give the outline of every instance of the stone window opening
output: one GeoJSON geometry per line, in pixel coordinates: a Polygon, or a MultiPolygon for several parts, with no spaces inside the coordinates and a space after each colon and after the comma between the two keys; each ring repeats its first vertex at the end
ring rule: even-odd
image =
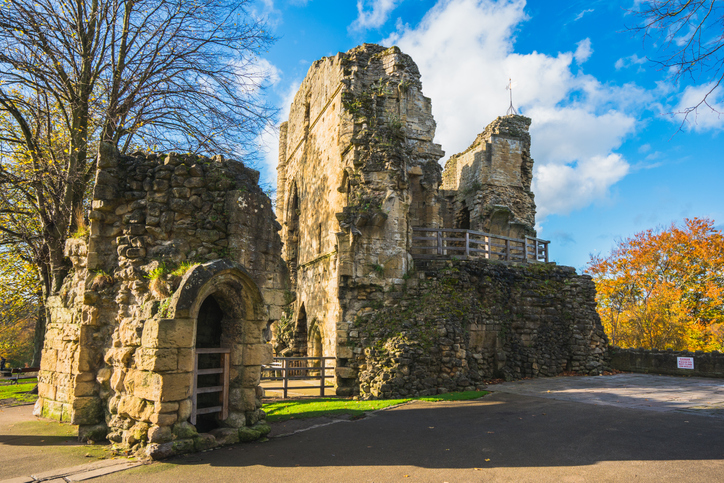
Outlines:
{"type": "MultiPolygon", "coordinates": [[[[288,233],[286,244],[288,252],[287,255],[290,271],[294,273],[298,264],[300,229],[300,216],[301,214],[300,205],[296,183],[292,182],[292,186],[291,195],[287,217],[288,233]]],[[[292,280],[296,279],[293,276],[292,280]]]]}
{"type": "Polygon", "coordinates": [[[463,200],[461,207],[455,215],[455,228],[469,230],[470,228],[470,211],[463,200]]]}
{"type": "Polygon", "coordinates": [[[305,104],[304,123],[303,122],[304,132],[304,137],[308,136],[309,132],[310,122],[310,104],[308,100],[305,104]]]}
{"type": "MultiPolygon", "coordinates": [[[[308,353],[310,357],[318,357],[320,358],[324,356],[321,330],[320,329],[319,322],[315,319],[313,322],[309,337],[308,348],[308,353]]],[[[310,361],[310,366],[317,368],[321,366],[321,362],[318,360],[310,361]]],[[[320,370],[310,371],[310,376],[320,376],[320,370]]]]}
{"type": "Polygon", "coordinates": [[[307,316],[304,304],[302,302],[299,312],[295,329],[293,357],[307,357],[307,316]]]}

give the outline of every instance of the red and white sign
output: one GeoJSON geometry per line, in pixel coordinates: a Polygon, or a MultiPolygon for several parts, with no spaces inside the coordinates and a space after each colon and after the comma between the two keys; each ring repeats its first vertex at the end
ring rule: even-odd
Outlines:
{"type": "Polygon", "coordinates": [[[677,357],[677,368],[682,369],[689,369],[693,370],[694,368],[694,358],[692,357],[677,357]]]}

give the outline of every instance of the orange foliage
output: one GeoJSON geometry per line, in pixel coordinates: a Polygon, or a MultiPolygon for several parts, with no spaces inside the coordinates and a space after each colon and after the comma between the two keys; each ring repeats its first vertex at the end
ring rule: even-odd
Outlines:
{"type": "Polygon", "coordinates": [[[724,235],[714,227],[714,220],[694,218],[685,220],[685,227],[679,228],[674,224],[667,230],[659,231],[649,230],[638,233],[631,238],[619,242],[608,257],[592,256],[586,271],[596,281],[598,311],[610,340],[615,346],[683,350],[724,350],[724,235]]]}

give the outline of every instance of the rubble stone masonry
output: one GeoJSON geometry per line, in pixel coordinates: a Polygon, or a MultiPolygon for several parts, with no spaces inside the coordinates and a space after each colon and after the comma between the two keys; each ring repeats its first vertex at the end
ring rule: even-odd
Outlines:
{"type": "Polygon", "coordinates": [[[258,173],[236,161],[181,154],[120,156],[111,145],[101,146],[90,215],[90,237],[69,239],[65,252],[74,265],[59,295],[49,298],[50,321],[47,328],[41,366],[36,414],[79,425],[81,438],[97,440],[107,436],[112,442],[158,457],[256,436],[267,430],[259,396],[260,364],[270,361],[271,349],[262,334],[268,322],[280,318],[287,275],[270,200],[257,186],[258,173]],[[230,349],[229,415],[224,421],[210,419],[206,425],[216,436],[202,435],[188,422],[192,409],[193,373],[196,347],[224,347],[230,349]]]}

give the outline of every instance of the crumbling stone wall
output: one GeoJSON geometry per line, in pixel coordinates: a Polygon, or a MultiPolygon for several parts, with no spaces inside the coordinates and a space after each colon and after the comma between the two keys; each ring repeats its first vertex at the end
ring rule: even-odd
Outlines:
{"type": "Polygon", "coordinates": [[[281,126],[277,213],[282,226],[281,237],[284,242],[284,257],[290,268],[294,302],[290,308],[290,317],[296,334],[307,333],[308,344],[295,342],[294,355],[326,355],[345,359],[345,330],[340,324],[346,319],[345,308],[339,301],[340,287],[350,281],[371,280],[384,285],[402,277],[411,267],[410,244],[412,222],[437,226],[439,204],[433,203],[441,180],[438,160],[444,153],[433,142],[435,123],[432,117],[430,100],[422,95],[419,71],[411,58],[395,47],[388,49],[375,45],[366,44],[347,52],[319,60],[312,65],[292,104],[289,120],[281,126]],[[321,340],[323,348],[315,348],[321,340]]]}
{"type": "Polygon", "coordinates": [[[359,396],[365,398],[384,398],[428,395],[458,390],[473,390],[482,386],[485,379],[500,377],[510,380],[526,377],[555,376],[566,370],[592,375],[599,374],[606,368],[607,339],[595,309],[595,285],[588,275],[576,275],[573,268],[539,264],[510,265],[494,261],[476,261],[418,262],[418,271],[412,274],[394,291],[368,290],[366,300],[349,301],[360,306],[358,314],[349,332],[348,344],[355,356],[348,366],[357,373],[359,396]]]}
{"type": "MultiPolygon", "coordinates": [[[[519,239],[535,235],[535,204],[531,188],[533,161],[530,155],[529,118],[516,115],[500,117],[487,126],[467,150],[450,158],[443,173],[437,161],[445,154],[434,141],[435,127],[430,100],[423,95],[419,70],[411,58],[397,49],[367,44],[313,63],[293,102],[288,122],[281,125],[278,177],[278,209],[284,253],[291,274],[288,314],[275,330],[275,345],[278,355],[323,355],[336,357],[337,395],[350,395],[359,391],[359,383],[373,388],[370,367],[379,365],[373,352],[362,357],[353,350],[377,350],[359,338],[358,317],[397,303],[394,294],[408,293],[406,280],[421,262],[411,255],[413,227],[470,229],[519,239]]],[[[532,349],[473,349],[480,340],[509,340],[496,334],[505,329],[504,317],[497,315],[485,323],[466,326],[471,338],[451,343],[486,359],[471,368],[467,356],[441,356],[446,362],[429,362],[423,372],[430,375],[445,373],[446,364],[460,364],[467,379],[504,372],[507,377],[559,373],[562,360],[577,371],[598,371],[599,353],[576,349],[569,336],[598,348],[601,330],[595,311],[583,310],[577,312],[590,330],[577,333],[572,321],[561,317],[559,308],[542,306],[560,316],[555,324],[541,323],[540,314],[534,310],[522,314],[528,324],[519,335],[526,345],[536,333],[536,351],[552,343],[547,353],[529,355],[532,349]],[[566,342],[551,336],[552,326],[566,342]],[[514,363],[523,354],[532,361],[514,363]],[[511,357],[498,368],[504,353],[511,357]],[[495,353],[497,363],[488,360],[495,353]]],[[[572,296],[571,303],[592,305],[594,293],[587,289],[580,292],[561,291],[560,304],[572,296]]],[[[444,322],[439,330],[458,331],[461,321],[444,322]]],[[[388,320],[375,318],[368,326],[384,327],[388,320]]],[[[432,386],[415,386],[415,392],[432,390],[432,386]]],[[[529,290],[524,282],[510,290],[529,290]]],[[[424,324],[432,323],[429,315],[422,314],[424,324]]],[[[540,289],[545,282],[536,282],[531,290],[540,289]]],[[[415,323],[398,317],[401,323],[415,323]]],[[[451,344],[435,343],[438,348],[451,344]]],[[[440,382],[435,388],[448,387],[440,382]]]]}
{"type": "Polygon", "coordinates": [[[258,173],[235,161],[194,155],[137,153],[132,156],[120,156],[111,145],[101,145],[93,195],[89,237],[68,240],[65,252],[74,265],[59,295],[49,298],[50,317],[42,360],[36,414],[78,424],[82,438],[99,439],[106,435],[114,443],[158,457],[258,436],[269,428],[263,424],[259,387],[260,365],[270,360],[271,348],[262,335],[267,324],[281,316],[287,277],[270,199],[257,187],[258,173]],[[212,434],[200,435],[188,421],[192,409],[191,396],[198,322],[205,302],[212,299],[219,308],[219,346],[231,349],[229,415],[212,434]]]}
{"type": "Polygon", "coordinates": [[[521,239],[526,235],[535,237],[535,205],[531,185],[533,174],[533,161],[530,155],[530,137],[528,130],[531,120],[518,114],[499,117],[485,128],[468,149],[461,153],[451,156],[447,162],[443,174],[443,193],[448,202],[445,227],[464,228],[521,239]]]}

